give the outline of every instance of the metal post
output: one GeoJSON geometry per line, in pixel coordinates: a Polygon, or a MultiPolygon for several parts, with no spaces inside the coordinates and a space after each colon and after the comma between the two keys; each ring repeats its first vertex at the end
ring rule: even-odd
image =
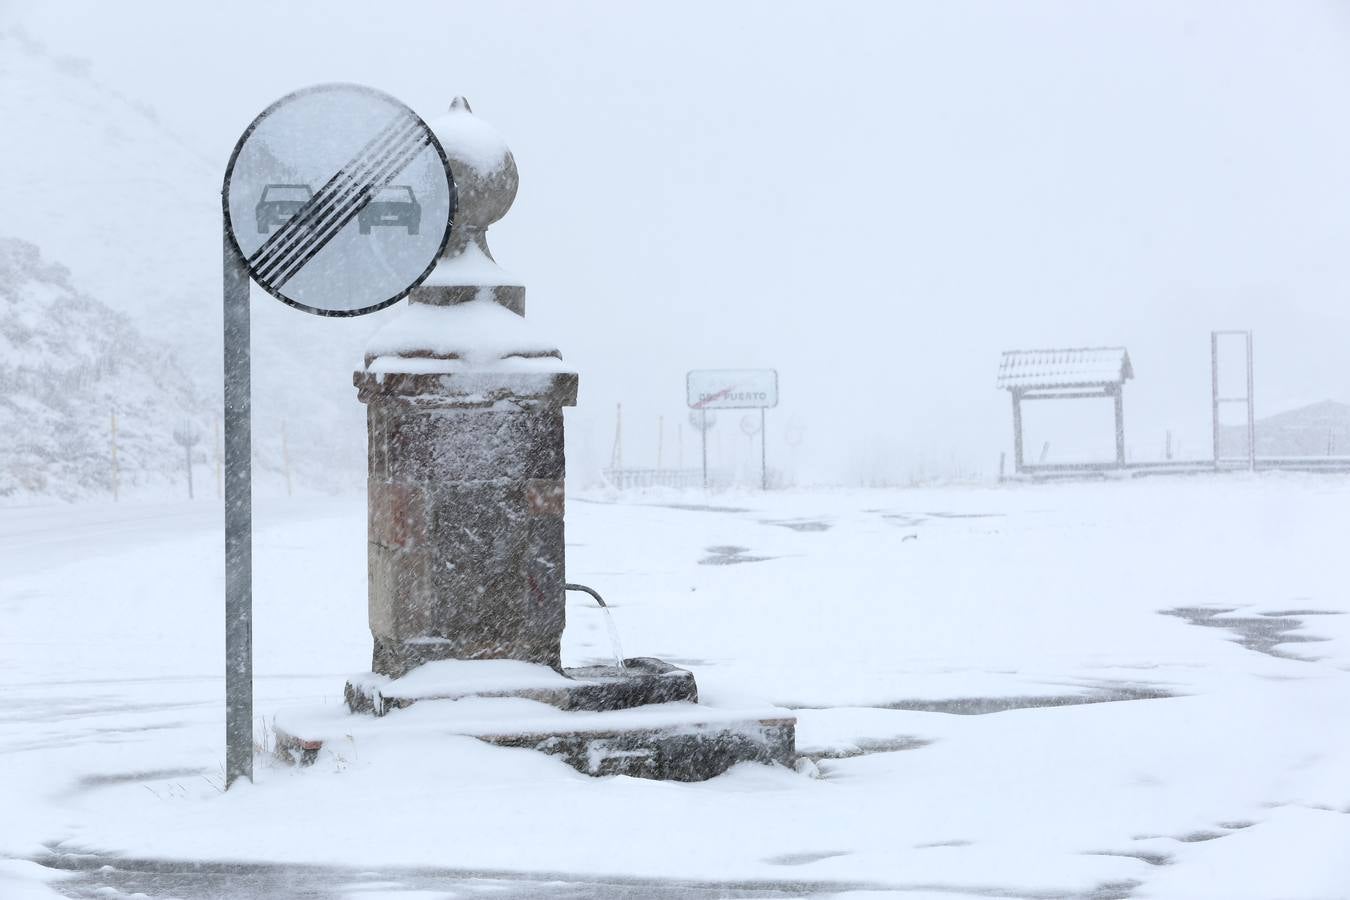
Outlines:
{"type": "Polygon", "coordinates": [[[213,443],[212,454],[214,465],[216,495],[217,499],[221,499],[223,495],[221,448],[220,443],[220,417],[216,414],[213,418],[213,443]]]}
{"type": "Polygon", "coordinates": [[[226,735],[225,783],[227,788],[242,776],[252,781],[253,747],[252,723],[253,705],[251,626],[251,507],[250,338],[249,277],[244,261],[227,233],[223,235],[224,370],[224,470],[225,550],[226,735]]]}
{"type": "Polygon", "coordinates": [[[702,478],[704,491],[708,490],[707,440],[708,427],[707,418],[707,411],[705,407],[700,410],[701,418],[700,428],[702,445],[701,444],[702,456],[702,478]]]}
{"type": "Polygon", "coordinates": [[[185,456],[185,460],[187,475],[187,481],[189,500],[194,499],[194,491],[192,461],[192,444],[184,441],[185,456]]]}
{"type": "Polygon", "coordinates": [[[761,490],[767,490],[767,474],[766,451],[766,410],[761,406],[761,427],[760,431],[761,439],[761,490]]]}
{"type": "Polygon", "coordinates": [[[115,408],[110,413],[110,433],[112,476],[112,494],[115,502],[119,500],[120,472],[117,449],[117,418],[115,408]]]}
{"type": "Polygon", "coordinates": [[[1253,352],[1252,334],[1249,330],[1246,334],[1246,342],[1247,384],[1246,388],[1247,404],[1248,461],[1250,470],[1255,471],[1256,465],[1255,442],[1254,393],[1253,352]]]}
{"type": "Polygon", "coordinates": [[[293,489],[287,437],[286,424],[284,418],[281,423],[281,442],[283,469],[288,497],[293,496],[293,489]]]}
{"type": "Polygon", "coordinates": [[[1024,463],[1023,442],[1023,428],[1021,406],[1021,392],[1015,389],[1010,392],[1012,400],[1014,440],[1014,471],[1017,475],[1022,472],[1024,463]]]}
{"type": "Polygon", "coordinates": [[[1115,432],[1117,463],[1119,467],[1124,468],[1126,464],[1126,455],[1123,413],[1123,392],[1121,386],[1116,385],[1113,392],[1115,423],[1115,432]]]}
{"type": "Polygon", "coordinates": [[[1211,357],[1213,454],[1215,469],[1220,466],[1221,445],[1218,358],[1218,335],[1217,331],[1211,331],[1211,357]]]}

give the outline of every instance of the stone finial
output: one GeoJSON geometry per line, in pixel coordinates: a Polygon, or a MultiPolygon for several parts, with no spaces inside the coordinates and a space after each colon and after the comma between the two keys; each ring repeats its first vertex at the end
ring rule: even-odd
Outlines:
{"type": "Polygon", "coordinates": [[[411,301],[443,306],[466,302],[490,293],[493,300],[523,316],[525,287],[496,265],[486,240],[487,227],[503,218],[514,202],[519,183],[517,167],[509,147],[496,129],[475,115],[465,97],[456,96],[445,114],[427,121],[446,152],[457,193],[457,204],[451,236],[435,270],[411,296],[411,301]]]}

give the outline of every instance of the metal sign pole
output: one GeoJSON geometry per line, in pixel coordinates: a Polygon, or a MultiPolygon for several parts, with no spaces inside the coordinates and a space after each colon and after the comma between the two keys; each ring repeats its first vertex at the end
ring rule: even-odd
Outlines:
{"type": "Polygon", "coordinates": [[[761,441],[761,490],[767,490],[767,473],[766,450],[766,413],[765,408],[761,407],[761,425],[760,429],[761,441]]]}
{"type": "Polygon", "coordinates": [[[1218,343],[1219,335],[1217,331],[1211,331],[1211,382],[1213,451],[1214,465],[1217,470],[1220,464],[1221,449],[1220,409],[1219,392],[1218,353],[1218,343]]]}
{"type": "Polygon", "coordinates": [[[702,446],[702,473],[703,487],[706,492],[708,488],[707,443],[708,422],[707,424],[707,411],[705,407],[701,411],[701,422],[700,426],[702,446]]]}
{"type": "Polygon", "coordinates": [[[239,778],[253,779],[253,719],[251,556],[251,393],[249,275],[245,262],[227,231],[224,235],[223,279],[224,325],[224,462],[225,574],[226,707],[226,753],[225,784],[227,788],[239,778]]]}
{"type": "Polygon", "coordinates": [[[1247,408],[1248,464],[1250,471],[1256,471],[1256,451],[1254,405],[1254,386],[1252,334],[1249,330],[1246,334],[1246,355],[1247,381],[1246,386],[1247,408]]]}

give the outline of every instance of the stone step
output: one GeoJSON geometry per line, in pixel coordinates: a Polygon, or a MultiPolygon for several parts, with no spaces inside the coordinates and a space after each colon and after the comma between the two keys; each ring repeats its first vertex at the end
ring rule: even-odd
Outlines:
{"type": "Polygon", "coordinates": [[[498,746],[529,748],[556,756],[583,773],[596,776],[617,774],[665,780],[698,781],[712,778],[740,762],[791,765],[795,764],[795,719],[788,710],[771,707],[751,710],[716,708],[680,701],[609,711],[567,711],[527,698],[473,696],[458,700],[426,699],[414,709],[402,709],[380,719],[328,710],[293,710],[279,713],[275,719],[277,755],[285,761],[305,765],[316,761],[326,741],[386,739],[403,740],[452,735],[470,736],[498,746]]]}
{"type": "Polygon", "coordinates": [[[624,665],[566,668],[561,674],[546,666],[514,660],[445,660],[425,663],[397,680],[371,673],[348,680],[344,696],[350,711],[382,716],[393,709],[404,709],[421,700],[460,699],[467,697],[523,697],[566,710],[607,711],[677,701],[698,702],[697,687],[692,673],[653,657],[625,658],[624,665]]]}

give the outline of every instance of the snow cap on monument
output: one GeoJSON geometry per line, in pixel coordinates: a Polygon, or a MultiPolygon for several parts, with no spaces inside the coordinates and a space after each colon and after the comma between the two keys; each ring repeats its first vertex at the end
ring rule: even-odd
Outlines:
{"type": "Polygon", "coordinates": [[[536,372],[543,371],[538,360],[551,359],[549,371],[565,371],[557,345],[525,321],[525,285],[496,263],[486,241],[487,228],[506,214],[514,202],[519,182],[515,160],[504,139],[494,128],[475,115],[465,97],[455,97],[446,113],[427,122],[444,149],[458,196],[453,225],[447,244],[431,274],[411,293],[409,303],[368,340],[365,356],[367,371],[378,374],[428,372],[429,360],[454,360],[473,369],[496,369],[504,359],[532,359],[536,372]]]}
{"type": "Polygon", "coordinates": [[[452,101],[447,112],[427,122],[446,152],[459,194],[455,225],[484,228],[504,217],[515,199],[519,181],[515,160],[503,137],[494,127],[475,115],[466,98],[459,96],[452,101]]]}

